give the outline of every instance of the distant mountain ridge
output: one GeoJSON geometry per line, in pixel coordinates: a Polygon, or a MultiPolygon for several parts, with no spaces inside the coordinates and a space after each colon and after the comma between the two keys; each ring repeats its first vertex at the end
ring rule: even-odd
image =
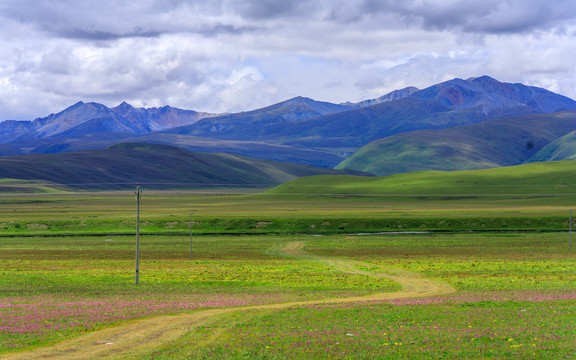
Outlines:
{"type": "Polygon", "coordinates": [[[231,127],[224,122],[232,123],[239,122],[241,126],[243,121],[247,118],[261,120],[267,123],[278,121],[293,121],[312,118],[392,100],[407,96],[413,92],[411,88],[392,92],[380,98],[369,100],[355,104],[336,104],[319,101],[300,96],[260,109],[233,114],[214,114],[189,110],[184,110],[168,106],[157,108],[136,108],[124,101],[113,109],[95,102],[85,103],[80,101],[58,113],[33,120],[8,120],[0,122],[0,143],[7,143],[16,141],[54,137],[72,137],[92,133],[117,133],[133,135],[139,135],[193,124],[205,118],[218,117],[219,123],[211,125],[209,132],[216,131],[231,127]]]}
{"type": "Polygon", "coordinates": [[[122,133],[137,134],[141,132],[137,127],[112,110],[101,104],[91,102],[87,103],[80,102],[71,107],[42,121],[44,124],[31,133],[23,136],[22,138],[43,138],[55,136],[62,137],[72,136],[82,134],[102,132],[117,132],[122,133]]]}
{"type": "Polygon", "coordinates": [[[576,110],[576,101],[540,88],[517,84],[500,82],[488,76],[466,79],[452,79],[422,90],[412,87],[394,91],[379,98],[353,103],[334,104],[299,96],[263,108],[232,114],[210,114],[164,106],[159,108],[136,108],[124,102],[111,109],[101,104],[80,102],[58,113],[28,121],[0,121],[0,156],[24,153],[55,153],[89,149],[101,149],[125,141],[174,145],[200,152],[227,152],[251,157],[327,167],[334,167],[367,144],[399,134],[406,139],[424,130],[438,130],[471,125],[508,117],[576,110]]]}
{"type": "Polygon", "coordinates": [[[345,103],[353,108],[358,108],[370,106],[386,102],[398,100],[409,96],[421,90],[415,87],[409,87],[402,89],[393,91],[389,93],[378,98],[374,99],[365,100],[355,104],[353,103],[345,103]]]}
{"type": "Polygon", "coordinates": [[[488,117],[496,113],[499,118],[508,112],[512,115],[519,115],[523,113],[549,113],[570,110],[574,110],[574,100],[541,88],[528,86],[518,83],[514,84],[500,82],[488,76],[482,76],[466,80],[456,79],[435,85],[417,93],[415,97],[426,99],[435,99],[442,103],[457,109],[462,108],[481,107],[483,113],[488,117]]]}
{"type": "Polygon", "coordinates": [[[173,129],[166,130],[163,132],[200,136],[239,140],[253,140],[259,138],[254,136],[254,132],[265,131],[270,125],[281,124],[317,118],[326,115],[337,113],[348,110],[354,107],[353,105],[336,104],[318,101],[304,97],[297,97],[263,108],[250,111],[212,117],[211,121],[200,121],[194,124],[173,129]],[[226,134],[232,134],[232,136],[226,136],[226,134]]]}
{"type": "Polygon", "coordinates": [[[92,102],[86,103],[81,101],[58,113],[30,121],[17,121],[11,120],[0,122],[0,143],[34,139],[41,139],[53,137],[74,137],[85,134],[108,133],[117,133],[134,135],[145,134],[152,131],[190,124],[207,117],[214,116],[213,114],[203,113],[190,110],[183,110],[167,106],[160,108],[135,108],[125,102],[114,108],[109,108],[104,105],[92,102]]]}
{"type": "Polygon", "coordinates": [[[125,102],[111,109],[137,126],[143,133],[148,133],[153,131],[162,130],[187,124],[192,124],[204,118],[216,116],[216,114],[207,113],[190,110],[184,110],[168,106],[157,108],[136,108],[125,102]]]}
{"type": "Polygon", "coordinates": [[[271,141],[287,145],[321,149],[327,151],[355,150],[371,141],[404,132],[427,129],[442,129],[456,126],[473,124],[505,116],[572,110],[576,110],[576,101],[543,89],[519,84],[502,83],[488,76],[467,79],[454,79],[419,91],[409,92],[396,100],[380,102],[370,106],[360,107],[348,103],[346,110],[293,121],[288,121],[280,116],[252,116],[263,113],[257,111],[203,119],[191,125],[164,131],[174,133],[231,140],[271,141]]]}

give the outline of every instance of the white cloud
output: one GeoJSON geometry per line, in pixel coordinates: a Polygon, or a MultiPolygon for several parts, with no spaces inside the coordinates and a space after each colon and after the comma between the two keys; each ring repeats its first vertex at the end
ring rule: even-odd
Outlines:
{"type": "Polygon", "coordinates": [[[501,80],[542,86],[576,98],[576,69],[572,63],[576,52],[574,23],[576,4],[570,0],[549,1],[537,0],[408,0],[402,1],[356,0],[216,0],[212,1],[170,0],[111,1],[106,0],[4,0],[0,4],[0,119],[16,118],[29,119],[60,110],[80,100],[101,102],[111,106],[127,101],[137,106],[175,106],[203,111],[220,112],[248,110],[300,95],[333,102],[358,101],[411,85],[422,88],[454,77],[468,77],[486,74],[501,80]]]}

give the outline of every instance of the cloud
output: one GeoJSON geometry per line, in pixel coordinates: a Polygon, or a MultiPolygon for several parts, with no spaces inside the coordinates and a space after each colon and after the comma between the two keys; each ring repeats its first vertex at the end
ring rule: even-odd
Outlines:
{"type": "Polygon", "coordinates": [[[385,84],[382,78],[375,74],[374,76],[370,77],[364,77],[358,80],[355,84],[356,87],[361,90],[372,90],[376,88],[381,88],[386,85],[385,84]]]}
{"type": "Polygon", "coordinates": [[[229,8],[236,9],[237,12],[248,19],[259,20],[264,20],[283,18],[290,18],[304,16],[306,15],[306,6],[309,2],[301,0],[286,1],[268,0],[241,0],[228,2],[229,8]]]}
{"type": "Polygon", "coordinates": [[[279,30],[299,24],[306,24],[306,28],[328,28],[345,25],[372,31],[414,29],[438,31],[460,31],[484,34],[524,33],[538,30],[559,29],[571,24],[576,16],[576,4],[571,0],[556,0],[553,4],[547,0],[406,0],[402,1],[380,0],[297,0],[290,1],[264,0],[163,1],[158,0],[121,1],[101,0],[3,0],[0,4],[0,16],[17,21],[58,37],[99,41],[133,37],[157,37],[163,34],[190,33],[214,36],[222,33],[237,34],[256,29],[279,30]]]}
{"type": "Polygon", "coordinates": [[[399,2],[393,1],[365,0],[364,5],[364,12],[377,14],[390,13],[403,19],[407,26],[421,26],[426,29],[435,30],[459,30],[472,33],[493,34],[524,33],[555,28],[561,28],[567,24],[571,24],[576,16],[576,3],[570,0],[556,0],[553,4],[547,0],[485,0],[481,1],[469,0],[407,0],[399,2]]]}
{"type": "Polygon", "coordinates": [[[549,87],[553,90],[576,98],[576,70],[573,66],[576,6],[572,0],[545,1],[541,0],[304,0],[285,1],[275,0],[1,0],[0,5],[0,119],[16,118],[29,119],[58,111],[80,100],[101,102],[113,107],[124,100],[138,106],[156,106],[169,105],[202,111],[221,112],[249,110],[300,95],[333,102],[357,101],[378,97],[390,91],[412,85],[422,88],[454,77],[468,77],[488,74],[501,80],[549,87]]]}
{"type": "Polygon", "coordinates": [[[70,39],[89,40],[104,41],[113,40],[117,40],[122,38],[141,37],[159,37],[162,33],[158,31],[145,31],[137,27],[130,32],[126,32],[121,34],[103,31],[94,30],[78,29],[79,28],[71,29],[67,29],[61,30],[57,32],[59,36],[70,39]]]}

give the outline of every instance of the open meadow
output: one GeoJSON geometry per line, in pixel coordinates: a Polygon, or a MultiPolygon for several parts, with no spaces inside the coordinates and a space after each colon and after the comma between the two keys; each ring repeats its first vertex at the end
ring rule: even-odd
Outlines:
{"type": "MultiPolygon", "coordinates": [[[[318,176],[259,193],[257,189],[228,189],[189,191],[182,190],[158,191],[144,189],[141,208],[142,232],[150,234],[189,234],[191,217],[193,233],[311,233],[318,234],[389,231],[491,231],[496,230],[569,231],[569,212],[576,201],[576,195],[571,186],[556,186],[544,185],[536,191],[528,185],[475,187],[476,194],[471,195],[469,187],[432,184],[433,190],[429,187],[406,189],[401,183],[383,189],[379,183],[369,184],[379,178],[335,177],[318,176]],[[331,185],[329,180],[337,178],[338,185],[331,185]],[[343,183],[341,179],[354,179],[349,183],[343,183]]],[[[136,206],[134,191],[94,192],[11,194],[0,195],[0,229],[4,236],[10,235],[133,234],[135,230],[136,206]]]]}
{"type": "Polygon", "coordinates": [[[544,196],[483,197],[308,195],[266,193],[242,195],[232,190],[216,193],[144,191],[141,204],[140,283],[135,285],[135,200],[133,192],[1,195],[0,282],[0,359],[180,359],[389,358],[572,358],[576,342],[576,250],[569,248],[568,213],[574,198],[565,194],[544,196]]]}

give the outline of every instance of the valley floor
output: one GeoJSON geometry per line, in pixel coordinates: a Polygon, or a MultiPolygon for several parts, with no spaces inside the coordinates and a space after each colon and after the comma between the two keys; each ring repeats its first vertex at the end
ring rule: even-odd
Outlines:
{"type": "MultiPolygon", "coordinates": [[[[400,284],[403,289],[391,293],[387,292],[361,296],[273,304],[236,308],[216,309],[187,314],[158,317],[131,322],[127,324],[99,331],[48,347],[2,357],[7,360],[62,359],[111,359],[125,356],[140,358],[155,348],[163,347],[196,328],[222,320],[218,316],[234,312],[249,312],[253,310],[275,310],[286,309],[297,306],[307,306],[325,304],[358,303],[366,301],[373,301],[432,296],[454,292],[452,287],[407,271],[385,269],[381,272],[371,272],[359,269],[366,264],[347,260],[313,255],[303,250],[305,242],[292,242],[281,248],[277,246],[269,250],[269,254],[274,255],[287,256],[325,263],[336,270],[347,273],[388,278],[400,284]]],[[[193,346],[197,348],[208,345],[217,340],[222,329],[211,334],[202,342],[193,346]]]]}

